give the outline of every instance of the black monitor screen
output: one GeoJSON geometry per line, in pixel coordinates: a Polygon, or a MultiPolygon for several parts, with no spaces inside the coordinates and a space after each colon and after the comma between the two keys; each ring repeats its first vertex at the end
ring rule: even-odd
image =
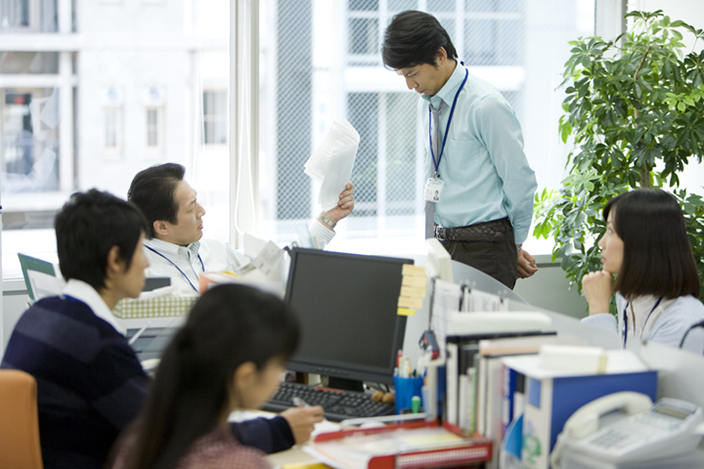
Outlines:
{"type": "Polygon", "coordinates": [[[396,258],[338,253],[309,249],[296,248],[291,250],[291,263],[286,292],[286,300],[300,320],[302,335],[300,346],[287,368],[294,371],[313,373],[352,380],[371,381],[392,383],[397,351],[403,347],[406,318],[397,314],[397,306],[401,285],[403,264],[413,264],[413,260],[396,258]]]}

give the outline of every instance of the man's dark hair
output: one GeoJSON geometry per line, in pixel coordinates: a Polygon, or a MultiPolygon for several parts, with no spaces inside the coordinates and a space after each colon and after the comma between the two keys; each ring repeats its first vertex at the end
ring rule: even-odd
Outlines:
{"type": "Polygon", "coordinates": [[[105,192],[92,189],[84,193],[74,193],[55,217],[55,229],[60,270],[65,280],[74,279],[84,281],[97,290],[104,288],[109,251],[115,246],[119,247],[119,258],[126,263],[128,270],[141,235],[146,232],[148,225],[143,213],[134,205],[105,192]]]}
{"type": "Polygon", "coordinates": [[[386,67],[397,70],[423,64],[428,64],[436,66],[436,58],[441,47],[445,49],[448,59],[457,59],[457,53],[449,35],[434,16],[420,11],[408,10],[395,15],[386,30],[384,36],[384,41],[381,49],[383,62],[386,67]]]}
{"type": "Polygon", "coordinates": [[[684,218],[680,207],[674,196],[662,190],[650,189],[640,189],[624,193],[610,200],[603,209],[604,220],[611,212],[614,229],[623,242],[623,259],[620,271],[617,276],[615,288],[621,295],[630,300],[641,295],[651,295],[671,299],[688,295],[699,297],[701,286],[698,272],[688,239],[684,218]]]}
{"type": "Polygon", "coordinates": [[[149,224],[147,235],[151,238],[155,237],[154,222],[160,220],[173,224],[177,223],[178,204],[175,199],[175,194],[178,184],[184,179],[185,169],[182,165],[174,163],[166,163],[153,166],[139,172],[133,179],[128,192],[128,200],[140,208],[146,217],[149,224]]]}

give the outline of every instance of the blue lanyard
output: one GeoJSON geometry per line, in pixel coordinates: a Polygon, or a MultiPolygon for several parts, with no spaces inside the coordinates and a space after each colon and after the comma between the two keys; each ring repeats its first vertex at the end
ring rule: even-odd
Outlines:
{"type": "MultiPolygon", "coordinates": [[[[626,348],[626,342],[628,333],[627,314],[627,310],[630,302],[626,304],[626,305],[623,311],[624,333],[624,348],[626,348]]],[[[656,302],[648,314],[644,322],[643,327],[643,332],[648,321],[652,314],[659,305],[663,297],[660,297],[656,302]]],[[[641,337],[642,339],[642,334],[641,337]]]]}
{"type": "MultiPolygon", "coordinates": [[[[146,248],[165,259],[175,267],[183,276],[195,291],[198,293],[199,291],[193,284],[184,272],[172,261],[163,254],[152,248],[148,246],[145,246],[146,248]]],[[[205,271],[205,267],[200,254],[197,255],[200,262],[204,273],[205,271]]]]}
{"type": "Polygon", "coordinates": [[[430,103],[429,106],[429,134],[430,150],[435,170],[435,177],[438,176],[439,165],[441,160],[448,135],[451,122],[455,108],[459,95],[463,88],[468,78],[468,70],[465,68],[465,76],[458,90],[455,95],[448,119],[447,125],[439,155],[436,161],[433,150],[432,139],[431,124],[432,120],[430,108],[430,103]]]}

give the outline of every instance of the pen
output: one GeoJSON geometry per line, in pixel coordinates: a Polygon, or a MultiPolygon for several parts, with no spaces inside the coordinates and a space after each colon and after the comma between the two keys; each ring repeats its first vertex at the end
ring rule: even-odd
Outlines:
{"type": "Polygon", "coordinates": [[[292,399],[293,404],[298,407],[307,407],[309,406],[304,400],[297,396],[293,396],[292,399]]]}
{"type": "Polygon", "coordinates": [[[149,322],[134,334],[128,342],[128,345],[132,345],[142,334],[151,324],[151,320],[149,322]]]}

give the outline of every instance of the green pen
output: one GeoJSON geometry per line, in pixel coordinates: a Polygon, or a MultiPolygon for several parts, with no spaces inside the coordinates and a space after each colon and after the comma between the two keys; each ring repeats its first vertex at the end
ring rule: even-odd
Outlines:
{"type": "Polygon", "coordinates": [[[420,409],[421,402],[421,398],[418,396],[413,396],[412,398],[411,407],[412,413],[419,413],[420,409]]]}

